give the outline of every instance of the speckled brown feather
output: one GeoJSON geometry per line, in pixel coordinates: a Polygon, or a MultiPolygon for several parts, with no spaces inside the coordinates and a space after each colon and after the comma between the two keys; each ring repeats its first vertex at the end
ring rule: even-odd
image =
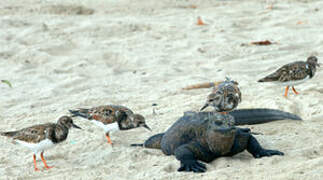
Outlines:
{"type": "Polygon", "coordinates": [[[285,82],[294,81],[306,79],[307,77],[312,78],[314,75],[316,71],[317,62],[317,58],[313,56],[310,56],[307,61],[298,61],[284,65],[273,73],[259,80],[258,82],[274,82],[272,81],[285,82]]]}
{"type": "Polygon", "coordinates": [[[118,121],[122,114],[123,112],[123,115],[133,115],[133,112],[128,108],[123,106],[113,105],[103,105],[105,106],[100,106],[88,109],[79,109],[80,113],[83,113],[87,115],[89,120],[93,119],[101,122],[104,124],[110,124],[118,121]],[[119,113],[121,114],[116,114],[119,113]]]}
{"type": "Polygon", "coordinates": [[[101,106],[95,107],[88,109],[84,109],[80,108],[76,110],[70,110],[68,111],[74,115],[72,116],[79,116],[85,118],[89,120],[95,120],[100,122],[106,125],[117,122],[120,130],[125,130],[142,126],[148,129],[150,129],[145,123],[145,119],[142,115],[138,114],[134,114],[130,109],[124,106],[116,105],[105,105],[101,106]]]}
{"type": "Polygon", "coordinates": [[[54,143],[58,143],[65,140],[66,139],[68,134],[68,129],[72,126],[66,123],[70,123],[69,122],[73,123],[73,122],[69,117],[65,116],[62,116],[58,121],[58,123],[49,123],[37,125],[21,129],[22,130],[7,132],[2,132],[1,135],[9,137],[11,137],[15,140],[19,140],[24,141],[30,143],[38,143],[43,140],[45,139],[49,139],[50,140],[54,143]]]}
{"type": "Polygon", "coordinates": [[[12,138],[16,142],[21,145],[27,147],[34,152],[33,157],[34,167],[35,171],[38,171],[36,160],[36,154],[40,153],[40,156],[45,168],[48,169],[52,168],[54,166],[48,166],[48,165],[44,157],[44,150],[52,148],[56,144],[66,140],[70,128],[72,127],[76,128],[81,129],[81,128],[74,124],[72,118],[68,116],[63,116],[58,119],[57,124],[51,123],[41,124],[21,129],[21,130],[5,132],[1,132],[0,135],[6,136],[12,138]]]}
{"type": "Polygon", "coordinates": [[[202,110],[208,106],[213,106],[217,112],[226,112],[234,110],[242,100],[241,96],[241,92],[236,81],[233,81],[228,78],[226,80],[213,88],[212,92],[208,95],[207,100],[205,104],[201,109],[202,110]]]}
{"type": "Polygon", "coordinates": [[[221,91],[225,92],[222,94],[227,95],[231,93],[234,94],[238,94],[239,102],[241,102],[241,92],[238,86],[239,85],[238,82],[229,80],[230,81],[225,81],[221,83],[217,84],[219,85],[214,86],[212,93],[218,93],[216,92],[221,91]]]}
{"type": "Polygon", "coordinates": [[[30,143],[38,143],[43,140],[46,139],[46,134],[50,129],[54,129],[56,124],[51,123],[45,124],[37,125],[22,129],[15,134],[12,139],[24,141],[30,143]]]}

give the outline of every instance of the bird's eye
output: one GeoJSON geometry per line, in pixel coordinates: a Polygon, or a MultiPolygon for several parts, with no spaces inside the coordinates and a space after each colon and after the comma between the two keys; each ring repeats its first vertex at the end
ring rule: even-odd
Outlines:
{"type": "Polygon", "coordinates": [[[108,116],[113,112],[111,110],[107,110],[103,113],[108,116]]]}

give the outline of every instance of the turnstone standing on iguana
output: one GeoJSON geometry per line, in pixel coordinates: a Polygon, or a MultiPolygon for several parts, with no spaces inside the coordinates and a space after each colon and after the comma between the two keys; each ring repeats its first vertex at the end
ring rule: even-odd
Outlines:
{"type": "Polygon", "coordinates": [[[238,105],[241,101],[241,93],[237,82],[232,80],[228,78],[226,78],[226,80],[218,85],[214,86],[213,91],[208,95],[207,100],[205,104],[200,110],[201,111],[207,107],[212,105],[215,109],[215,111],[225,114],[230,111],[234,110],[238,105]]]}
{"type": "Polygon", "coordinates": [[[89,109],[81,108],[80,108],[76,110],[70,110],[68,111],[74,115],[72,116],[79,116],[85,118],[89,120],[96,125],[104,129],[107,140],[109,144],[113,144],[112,143],[109,133],[114,131],[131,129],[139,127],[143,127],[149,130],[152,130],[145,124],[145,119],[142,115],[138,114],[134,114],[129,108],[123,106],[115,105],[105,105],[101,106],[95,107],[89,109]]]}
{"type": "Polygon", "coordinates": [[[36,163],[36,156],[40,151],[40,157],[43,162],[46,169],[52,168],[48,166],[43,156],[44,150],[52,148],[55,145],[63,141],[67,138],[69,132],[69,128],[73,127],[76,128],[81,129],[79,126],[75,125],[70,117],[66,116],[63,116],[58,119],[57,123],[48,123],[44,124],[36,125],[19,130],[16,131],[2,132],[0,134],[12,138],[16,142],[21,145],[27,147],[34,152],[33,156],[34,166],[36,172],[38,169],[36,163]]]}
{"type": "Polygon", "coordinates": [[[276,82],[285,86],[286,86],[285,92],[284,96],[287,97],[290,86],[292,86],[292,89],[295,94],[300,94],[295,90],[294,85],[300,84],[311,78],[315,75],[316,70],[316,66],[321,66],[318,64],[318,60],[315,56],[312,56],[308,57],[307,61],[298,61],[284,65],[273,73],[257,81],[260,82],[276,82]]]}
{"type": "Polygon", "coordinates": [[[234,125],[260,124],[277,120],[287,119],[302,120],[296,115],[277,110],[267,109],[245,109],[243,110],[233,111],[225,115],[214,112],[187,112],[178,120],[165,132],[152,136],[142,144],[133,144],[130,146],[141,146],[147,148],[161,149],[165,155],[175,155],[180,162],[181,165],[178,171],[206,172],[206,165],[198,161],[210,162],[219,157],[224,156],[233,156],[245,150],[252,154],[254,158],[259,158],[267,156],[280,155],[285,155],[282,152],[263,148],[252,134],[249,128],[239,128],[234,125]]]}

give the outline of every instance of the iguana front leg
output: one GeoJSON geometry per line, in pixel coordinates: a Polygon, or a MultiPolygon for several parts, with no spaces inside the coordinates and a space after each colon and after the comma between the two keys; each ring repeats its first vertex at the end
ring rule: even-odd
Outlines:
{"type": "Polygon", "coordinates": [[[208,150],[203,147],[197,142],[191,142],[187,144],[184,144],[175,149],[175,150],[174,154],[179,161],[180,161],[181,165],[178,171],[182,171],[191,172],[189,171],[198,172],[205,172],[206,168],[205,164],[198,162],[198,160],[203,160],[207,157],[208,158],[212,158],[214,155],[208,150]]]}
{"type": "Polygon", "coordinates": [[[258,141],[257,142],[256,138],[251,135],[248,141],[247,150],[248,152],[252,154],[254,158],[260,158],[266,156],[280,155],[284,155],[284,153],[277,150],[270,150],[262,148],[258,141]]]}
{"type": "Polygon", "coordinates": [[[252,132],[251,131],[251,129],[249,128],[239,128],[240,130],[246,133],[252,132]]]}
{"type": "Polygon", "coordinates": [[[239,128],[240,130],[246,133],[249,133],[255,135],[263,135],[263,133],[257,132],[251,132],[251,129],[249,128],[239,128]]]}

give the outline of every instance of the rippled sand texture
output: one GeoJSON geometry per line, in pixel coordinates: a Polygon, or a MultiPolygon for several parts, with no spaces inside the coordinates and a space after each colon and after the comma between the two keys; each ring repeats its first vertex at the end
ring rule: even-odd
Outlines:
{"type": "MultiPolygon", "coordinates": [[[[58,117],[67,113],[68,109],[108,104],[119,104],[127,106],[146,117],[148,125],[152,127],[153,132],[148,132],[141,128],[123,132],[117,132],[110,135],[115,144],[112,148],[107,142],[101,129],[82,119],[75,117],[75,123],[82,127],[83,131],[71,130],[67,141],[44,153],[49,165],[55,165],[53,169],[34,172],[33,168],[32,153],[28,150],[13,144],[6,137],[0,137],[0,175],[1,179],[90,179],[174,179],[178,180],[197,179],[282,179],[286,180],[301,179],[323,179],[323,114],[322,110],[323,98],[323,85],[322,70],[318,69],[316,76],[305,84],[296,86],[301,94],[296,96],[291,93],[287,100],[283,96],[284,88],[273,84],[262,84],[256,83],[258,79],[272,72],[281,65],[297,60],[304,60],[310,55],[316,55],[323,63],[323,20],[323,2],[318,0],[296,0],[276,1],[271,11],[264,0],[167,0],[161,1],[139,0],[62,0],[54,1],[32,0],[1,0],[0,5],[0,69],[1,79],[9,79],[15,87],[11,89],[4,84],[0,85],[1,96],[0,114],[1,118],[0,131],[17,129],[39,123],[55,122],[58,117]],[[255,131],[264,133],[256,136],[265,148],[278,149],[285,152],[286,156],[255,159],[246,152],[232,157],[220,158],[207,165],[208,172],[203,174],[178,173],[179,162],[172,156],[166,156],[157,150],[128,147],[132,143],[139,143],[156,133],[163,132],[186,111],[199,109],[204,103],[210,89],[184,91],[180,89],[195,83],[223,80],[226,75],[239,82],[243,96],[240,108],[274,108],[298,114],[303,118],[304,122],[283,121],[260,125],[249,126],[255,131]],[[262,40],[268,40],[279,43],[268,46],[241,46],[241,44],[262,40]],[[199,15],[207,25],[197,27],[196,20],[199,15]],[[152,103],[157,103],[156,111],[157,115],[153,115],[152,103]]],[[[42,162],[38,159],[38,167],[43,168],[42,162]]]]}

